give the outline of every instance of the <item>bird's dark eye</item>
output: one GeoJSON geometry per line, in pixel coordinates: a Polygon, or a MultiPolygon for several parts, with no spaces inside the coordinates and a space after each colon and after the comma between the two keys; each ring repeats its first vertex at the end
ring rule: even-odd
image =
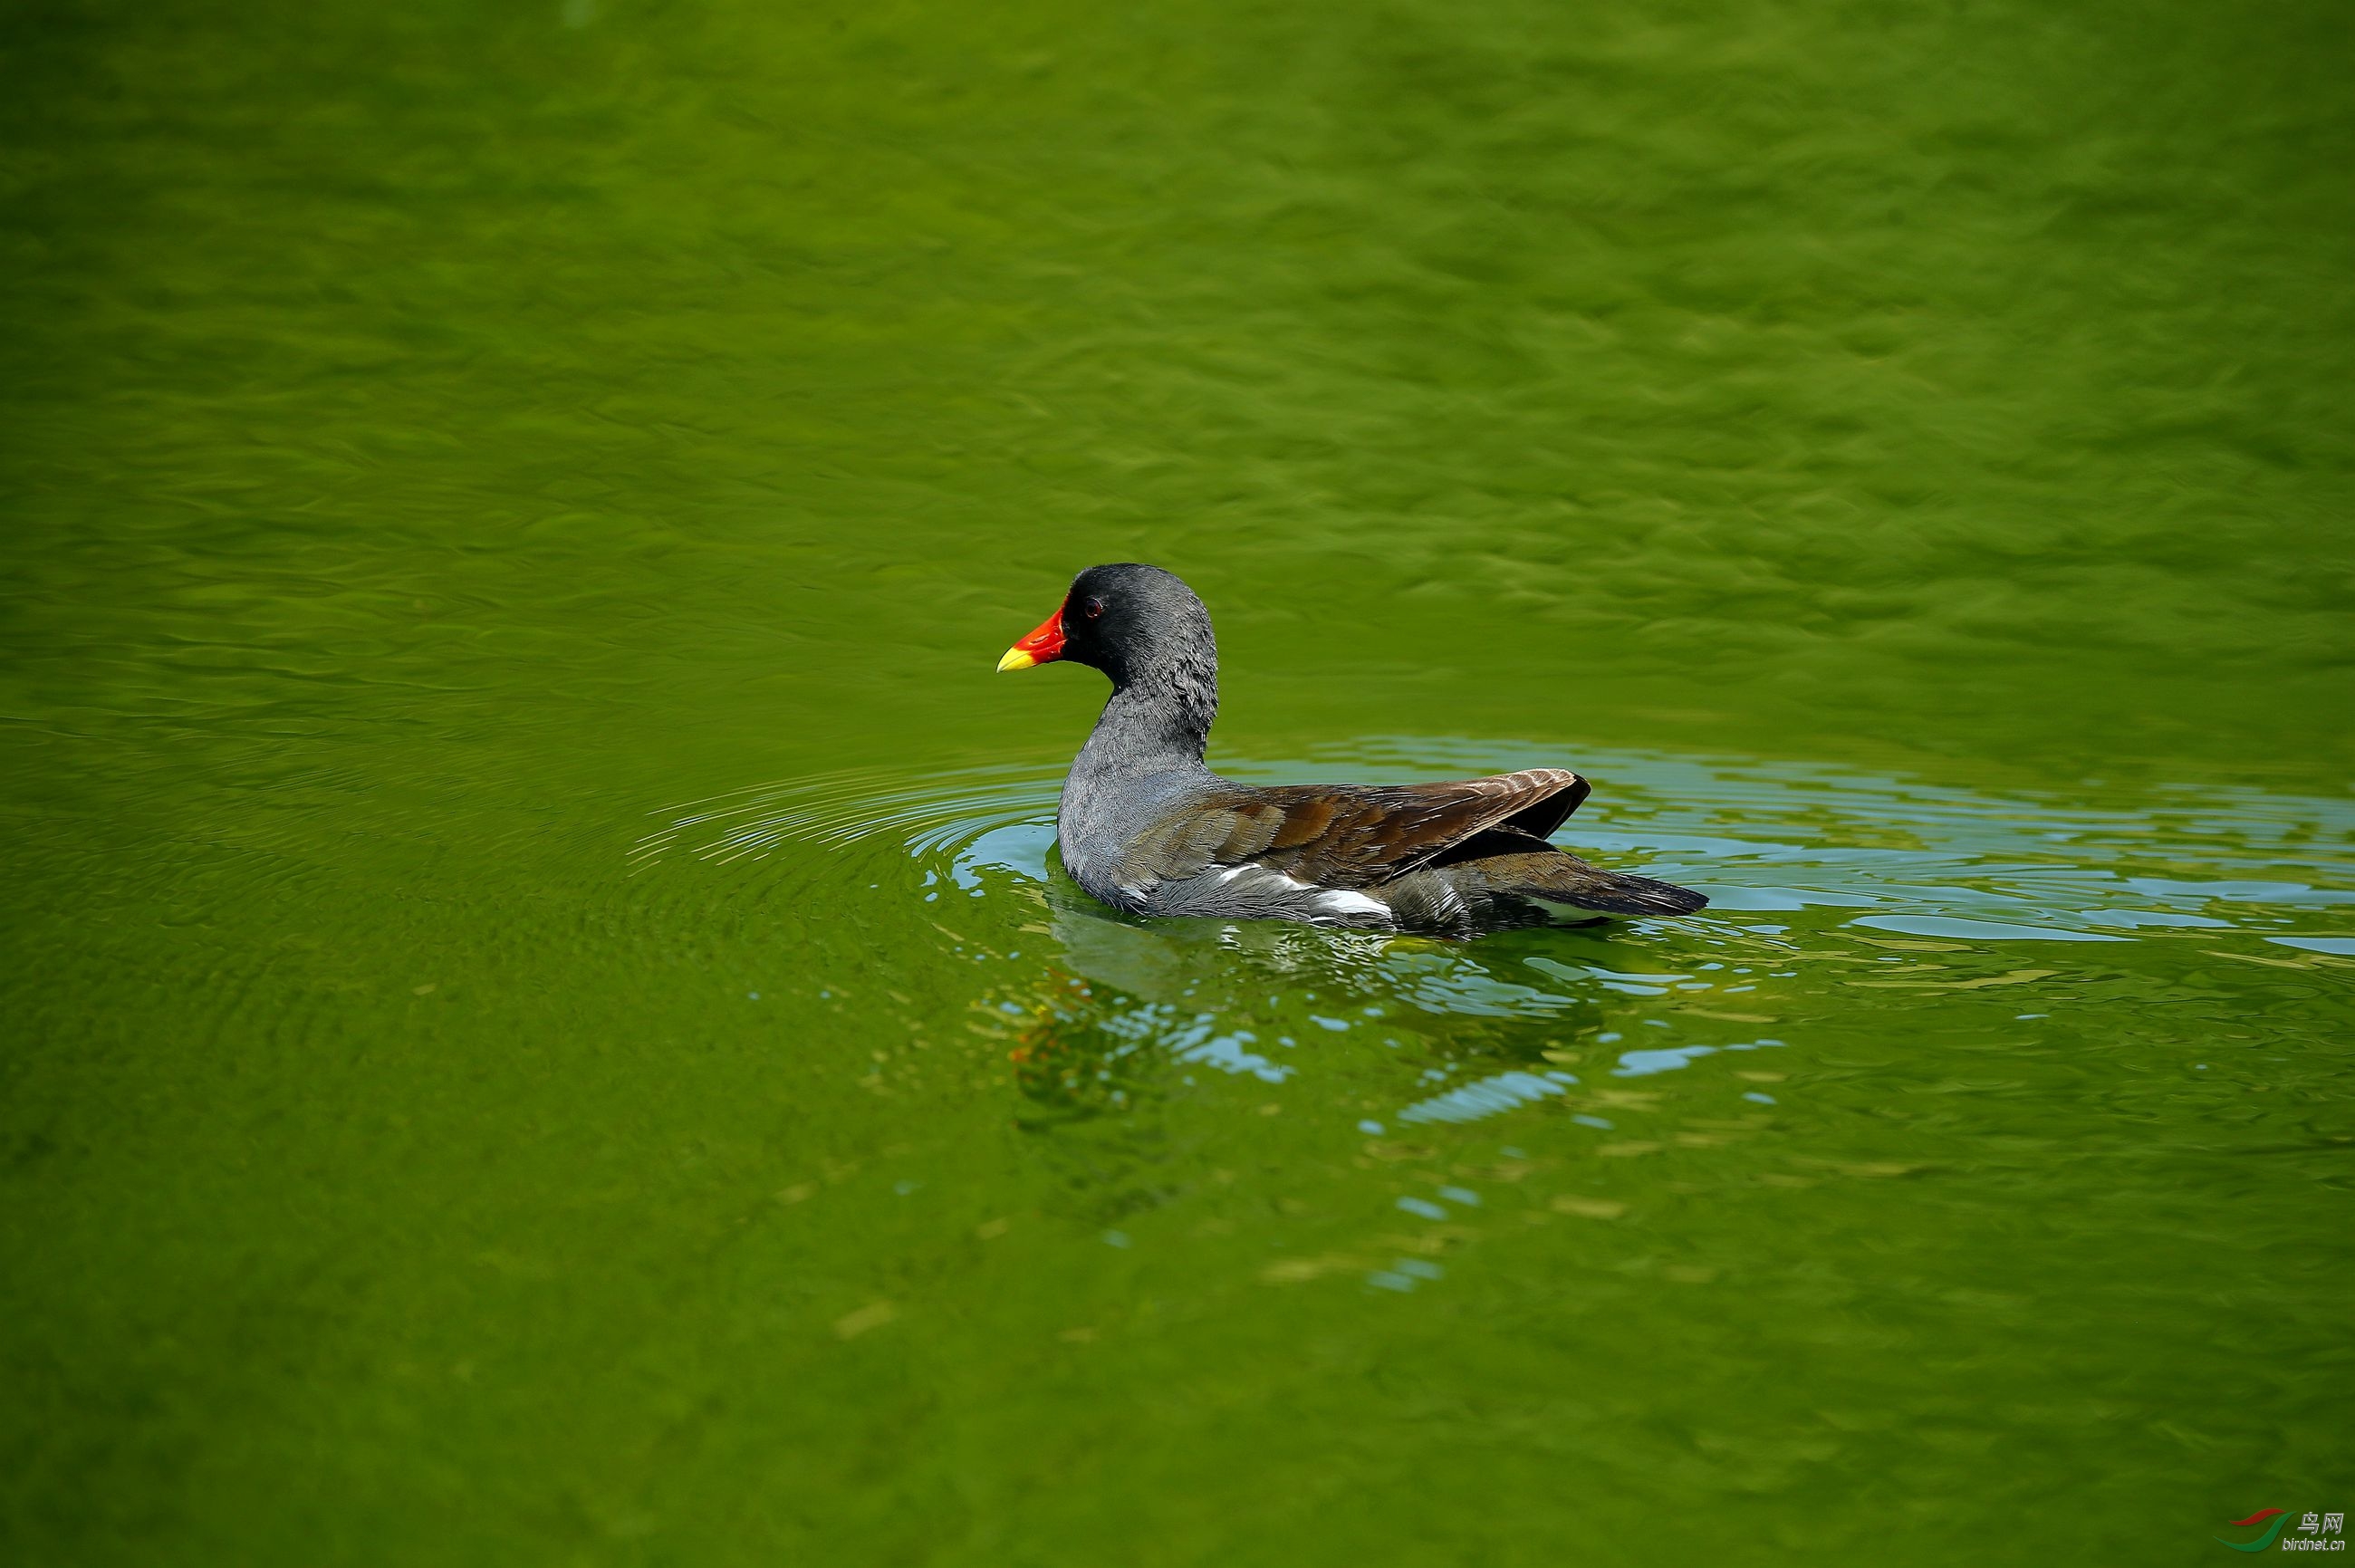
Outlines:
{"type": "Polygon", "coordinates": [[[1100,618],[1105,607],[1100,599],[1092,597],[1083,601],[1081,607],[1083,616],[1090,620],[1100,618]]]}

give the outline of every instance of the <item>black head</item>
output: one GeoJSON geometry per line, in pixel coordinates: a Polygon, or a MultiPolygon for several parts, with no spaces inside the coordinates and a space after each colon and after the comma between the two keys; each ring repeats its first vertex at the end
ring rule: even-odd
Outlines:
{"type": "Polygon", "coordinates": [[[1088,665],[1105,672],[1118,688],[1166,672],[1171,674],[1215,671],[1215,638],[1207,609],[1180,579],[1161,568],[1132,562],[1092,566],[1076,576],[1059,612],[1007,653],[999,667],[1001,670],[1060,660],[1088,665]]]}

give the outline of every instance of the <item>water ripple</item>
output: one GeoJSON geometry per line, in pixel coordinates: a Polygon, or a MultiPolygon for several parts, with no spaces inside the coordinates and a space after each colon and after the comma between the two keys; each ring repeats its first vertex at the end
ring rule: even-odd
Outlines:
{"type": "MultiPolygon", "coordinates": [[[[1825,911],[1850,928],[1966,942],[2131,943],[2158,933],[2293,926],[2312,913],[2355,902],[2355,804],[2340,800],[2162,787],[2132,807],[2095,806],[2057,796],[1971,791],[1894,775],[1809,764],[1624,752],[1581,759],[1598,792],[1557,841],[1602,862],[1697,886],[1712,897],[1708,922],[1777,930],[1755,918],[1825,911]]],[[[628,853],[633,872],[682,857],[722,866],[785,857],[817,870],[820,852],[883,837],[975,892],[992,868],[1034,882],[1046,880],[1059,779],[1054,770],[1028,763],[959,769],[924,777],[858,770],[749,787],[655,811],[663,825],[637,839],[628,853]]],[[[1226,760],[1225,771],[1255,783],[1342,777],[1379,782],[1458,776],[1561,760],[1561,752],[1448,739],[1388,737],[1290,761],[1226,760]]]]}
{"type": "Polygon", "coordinates": [[[919,782],[875,770],[850,771],[751,786],[651,812],[666,825],[636,838],[627,857],[634,874],[677,853],[723,865],[744,859],[766,859],[785,845],[840,848],[881,835],[892,837],[917,856],[964,849],[1003,828],[1051,820],[1060,778],[1032,768],[999,765],[949,771],[919,782]]]}

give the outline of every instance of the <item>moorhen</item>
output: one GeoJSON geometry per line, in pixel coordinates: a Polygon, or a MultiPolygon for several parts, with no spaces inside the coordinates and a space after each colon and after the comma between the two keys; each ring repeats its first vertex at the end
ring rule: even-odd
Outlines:
{"type": "Polygon", "coordinates": [[[1089,894],[1123,912],[1152,915],[1286,919],[1361,928],[1461,933],[1544,918],[1545,904],[1616,914],[1688,914],[1706,905],[1704,895],[1666,882],[1599,869],[1546,842],[1589,793],[1588,783],[1569,769],[1538,768],[1463,782],[1399,785],[1245,785],[1214,774],[1202,761],[1217,706],[1217,658],[1211,621],[1202,603],[1177,575],[1146,564],[1100,564],[1078,574],[1060,609],[1000,658],[1000,672],[1060,660],[1092,665],[1110,677],[1114,689],[1065,782],[1056,824],[1063,867],[1089,894]]]}

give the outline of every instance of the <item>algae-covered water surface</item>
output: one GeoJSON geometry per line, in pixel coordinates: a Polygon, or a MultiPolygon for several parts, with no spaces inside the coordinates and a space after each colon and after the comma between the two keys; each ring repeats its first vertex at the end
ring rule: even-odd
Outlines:
{"type": "Polygon", "coordinates": [[[0,798],[8,842],[0,1043],[0,1553],[23,1563],[1538,1564],[1597,1561],[2199,1562],[2354,1499],[2355,752],[2348,726],[2355,358],[2354,37],[2335,5],[802,5],[594,0],[506,6],[0,4],[0,798]],[[1701,915],[1437,941],[1290,925],[1117,918],[1055,870],[1055,792],[1104,691],[1089,669],[990,672],[1082,566],[1132,559],[1181,571],[1218,619],[1225,703],[1210,761],[1247,781],[1439,779],[1545,763],[1594,781],[1563,846],[1711,894],[1701,915]]]}

